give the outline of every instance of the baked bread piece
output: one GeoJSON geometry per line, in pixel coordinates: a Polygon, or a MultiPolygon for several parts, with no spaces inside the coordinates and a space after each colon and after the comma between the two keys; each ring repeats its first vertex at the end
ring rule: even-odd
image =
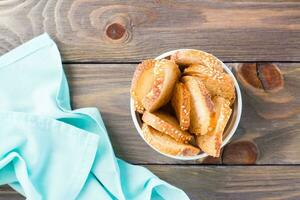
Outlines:
{"type": "Polygon", "coordinates": [[[144,123],[142,127],[142,129],[144,136],[145,140],[153,147],[160,152],[171,155],[178,156],[193,156],[199,154],[200,150],[200,149],[195,147],[191,145],[178,142],[168,135],[165,134],[156,130],[148,125],[144,123]]]}
{"type": "Polygon", "coordinates": [[[151,90],[150,90],[142,100],[142,104],[145,109],[150,112],[152,112],[156,110],[162,106],[168,103],[171,98],[171,97],[175,84],[179,78],[180,74],[180,71],[177,65],[172,61],[164,59],[155,62],[155,64],[153,70],[154,75],[154,79],[151,90]]]}
{"type": "Polygon", "coordinates": [[[172,55],[171,56],[171,60],[175,61],[176,64],[188,66],[192,64],[200,64],[210,68],[214,69],[218,71],[223,72],[223,69],[221,61],[219,61],[216,57],[211,54],[198,50],[179,50],[181,51],[177,51],[172,55]]]}
{"type": "Polygon", "coordinates": [[[144,106],[142,104],[142,100],[151,89],[154,81],[154,74],[153,72],[154,66],[156,62],[155,60],[146,60],[144,61],[138,65],[134,73],[131,86],[131,97],[133,98],[136,111],[142,114],[144,110],[144,106]]]}
{"type": "Polygon", "coordinates": [[[166,113],[162,112],[157,112],[151,113],[147,111],[145,111],[142,117],[142,119],[145,123],[149,125],[155,129],[170,136],[178,142],[181,142],[186,143],[192,140],[193,136],[187,132],[181,130],[176,118],[166,113]]]}
{"type": "Polygon", "coordinates": [[[188,130],[190,123],[190,94],[187,88],[183,83],[179,82],[175,85],[175,87],[173,93],[173,95],[171,101],[172,106],[175,112],[177,118],[179,122],[181,130],[188,130]]]}
{"type": "Polygon", "coordinates": [[[182,79],[183,82],[187,87],[191,95],[191,101],[190,122],[190,126],[189,130],[190,132],[195,134],[196,135],[205,135],[209,130],[212,125],[212,118],[214,115],[214,106],[209,93],[206,88],[204,84],[199,78],[191,76],[184,76],[182,79]]]}
{"type": "Polygon", "coordinates": [[[220,96],[229,100],[231,104],[234,102],[235,98],[235,88],[233,82],[231,78],[227,73],[218,71],[213,68],[207,67],[203,65],[199,64],[193,64],[188,67],[184,69],[184,75],[188,75],[195,76],[199,77],[206,87],[212,96],[220,96]]]}
{"type": "Polygon", "coordinates": [[[220,97],[214,97],[213,100],[215,107],[216,114],[215,116],[216,124],[215,128],[211,131],[209,131],[206,135],[202,135],[197,137],[196,141],[198,145],[201,149],[202,150],[209,155],[215,157],[219,157],[220,155],[220,151],[222,143],[222,136],[227,123],[231,115],[232,110],[231,110],[230,106],[230,102],[224,98],[220,97]]]}
{"type": "Polygon", "coordinates": [[[167,103],[170,99],[172,94],[173,88],[178,79],[180,75],[180,71],[177,65],[172,61],[163,59],[158,61],[154,60],[146,60],[139,64],[134,74],[131,86],[131,95],[134,101],[135,108],[139,113],[143,113],[145,109],[151,112],[156,110],[167,103]]]}

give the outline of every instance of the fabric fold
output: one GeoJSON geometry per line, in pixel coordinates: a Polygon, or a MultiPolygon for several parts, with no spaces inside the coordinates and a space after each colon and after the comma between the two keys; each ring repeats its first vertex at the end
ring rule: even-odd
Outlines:
{"type": "Polygon", "coordinates": [[[70,104],[69,90],[66,77],[62,67],[60,54],[56,45],[46,33],[0,57],[0,185],[8,184],[29,199],[57,200],[88,199],[175,199],[189,199],[182,190],[176,188],[161,180],[145,168],[132,165],[116,158],[103,121],[99,112],[96,108],[84,108],[72,110],[70,104]]]}
{"type": "Polygon", "coordinates": [[[99,136],[87,132],[83,130],[69,125],[53,119],[34,115],[15,112],[0,112],[1,129],[0,140],[1,151],[0,156],[0,168],[11,166],[15,173],[10,173],[0,170],[0,179],[10,180],[5,183],[14,183],[18,180],[19,184],[12,185],[15,189],[23,194],[29,199],[67,199],[75,199],[81,190],[89,174],[94,161],[98,145],[99,136]]]}

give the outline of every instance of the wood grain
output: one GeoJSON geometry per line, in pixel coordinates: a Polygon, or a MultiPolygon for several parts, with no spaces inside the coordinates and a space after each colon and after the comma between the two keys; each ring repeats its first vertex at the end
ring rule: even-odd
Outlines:
{"type": "MultiPolygon", "coordinates": [[[[223,152],[223,158],[224,164],[300,164],[300,125],[299,120],[300,96],[300,64],[296,63],[274,63],[278,67],[284,78],[284,88],[278,92],[260,91],[260,93],[253,93],[249,85],[240,84],[243,94],[243,112],[240,124],[236,133],[232,141],[233,145],[228,145],[223,152]],[[282,100],[270,102],[269,99],[277,99],[281,96],[282,100]],[[288,97],[285,99],[279,94],[282,92],[288,97]],[[268,99],[261,94],[268,95],[268,99]],[[238,142],[238,146],[233,142],[238,142]]],[[[79,64],[77,65],[65,65],[65,67],[71,88],[72,102],[74,108],[93,106],[97,107],[101,112],[108,129],[109,135],[117,155],[122,158],[130,162],[138,164],[157,163],[164,164],[179,163],[199,163],[200,161],[183,162],[170,159],[160,155],[150,148],[140,137],[134,127],[131,118],[129,110],[129,88],[132,75],[135,68],[135,64],[110,64],[88,65],[79,64]]],[[[206,159],[205,163],[212,164],[221,164],[222,160],[216,159],[206,159]]],[[[244,65],[238,64],[228,64],[234,68],[239,68],[244,65]]]]}
{"type": "Polygon", "coordinates": [[[18,194],[14,192],[12,193],[6,193],[0,192],[0,200],[21,200],[25,199],[25,198],[18,194]]]}
{"type": "Polygon", "coordinates": [[[21,196],[21,195],[17,193],[11,188],[7,185],[3,185],[5,186],[0,186],[0,200],[20,200],[25,198],[21,196]]]}
{"type": "Polygon", "coordinates": [[[173,49],[182,48],[194,48],[204,50],[212,53],[225,61],[300,61],[299,49],[300,45],[300,2],[294,2],[220,1],[216,2],[206,1],[142,1],[132,0],[128,1],[66,0],[6,0],[0,2],[0,54],[4,53],[39,34],[47,32],[54,38],[58,45],[65,61],[70,62],[76,61],[107,62],[134,62],[156,56],[163,52],[173,49]]]}
{"type": "MultiPolygon", "coordinates": [[[[159,177],[173,185],[183,189],[192,200],[205,199],[213,200],[215,199],[228,200],[226,199],[237,200],[251,200],[256,199],[271,200],[295,200],[300,198],[300,166],[234,166],[230,167],[216,166],[183,166],[161,165],[146,166],[146,167],[159,177]]],[[[0,191],[0,199],[24,199],[9,189],[7,192],[0,191]]]]}
{"type": "Polygon", "coordinates": [[[289,166],[283,167],[267,166],[235,167],[216,167],[208,166],[210,167],[188,166],[149,166],[148,168],[161,178],[182,189],[188,194],[191,199],[225,199],[223,200],[232,199],[241,199],[245,200],[262,199],[266,200],[267,199],[299,199],[300,195],[299,191],[300,187],[300,168],[297,166],[289,166]]]}

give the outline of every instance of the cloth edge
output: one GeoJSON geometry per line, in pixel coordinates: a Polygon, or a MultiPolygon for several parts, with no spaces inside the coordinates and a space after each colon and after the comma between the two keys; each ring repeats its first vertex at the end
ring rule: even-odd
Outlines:
{"type": "Polygon", "coordinates": [[[51,39],[47,33],[45,33],[37,37],[26,42],[10,51],[4,54],[0,57],[0,62],[2,66],[0,68],[2,68],[15,62],[23,58],[32,53],[33,53],[41,48],[54,44],[53,40],[51,39]]]}

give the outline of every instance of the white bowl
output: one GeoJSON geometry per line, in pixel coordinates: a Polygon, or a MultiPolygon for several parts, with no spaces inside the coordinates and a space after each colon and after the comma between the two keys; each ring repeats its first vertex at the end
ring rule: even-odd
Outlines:
{"type": "MultiPolygon", "coordinates": [[[[242,109],[242,103],[241,92],[237,81],[230,69],[221,61],[223,65],[224,70],[227,72],[232,79],[234,83],[236,93],[236,97],[235,101],[233,105],[233,111],[231,116],[224,131],[223,138],[222,147],[226,145],[230,140],[234,134],[236,130],[240,120],[242,109]]],[[[142,121],[139,113],[136,112],[134,106],[134,102],[132,98],[130,100],[130,106],[131,114],[135,127],[140,135],[146,143],[156,151],[161,154],[168,157],[175,159],[182,160],[193,160],[202,159],[208,156],[206,153],[202,152],[199,154],[195,156],[175,156],[166,154],[159,151],[149,144],[144,138],[144,136],[141,128],[142,124],[142,121]]],[[[186,50],[188,49],[176,49],[178,50],[173,50],[162,54],[154,59],[158,60],[169,56],[175,53],[177,51],[186,50]]]]}

